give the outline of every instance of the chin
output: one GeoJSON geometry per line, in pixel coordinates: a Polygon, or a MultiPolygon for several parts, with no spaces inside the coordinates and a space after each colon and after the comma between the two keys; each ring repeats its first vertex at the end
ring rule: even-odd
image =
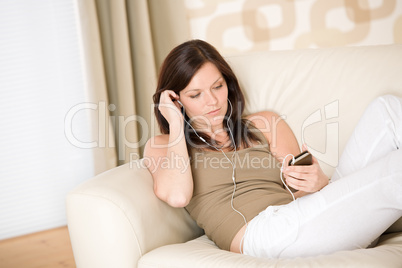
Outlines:
{"type": "Polygon", "coordinates": [[[224,116],[219,115],[219,116],[212,117],[210,120],[210,122],[211,126],[216,127],[223,126],[224,116]]]}

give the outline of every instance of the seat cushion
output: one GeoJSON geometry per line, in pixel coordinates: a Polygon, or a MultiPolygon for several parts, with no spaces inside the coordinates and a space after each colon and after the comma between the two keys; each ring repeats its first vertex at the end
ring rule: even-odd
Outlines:
{"type": "Polygon", "coordinates": [[[205,235],[185,243],[170,245],[156,249],[144,255],[138,263],[138,267],[190,267],[194,268],[199,267],[218,267],[222,268],[227,267],[274,267],[278,268],[283,267],[348,267],[352,268],[359,267],[370,267],[377,268],[379,267],[398,268],[402,267],[402,233],[394,233],[381,236],[376,247],[368,249],[359,249],[351,251],[341,251],[329,255],[306,258],[275,260],[256,258],[226,251],[220,249],[210,240],[205,235]]]}

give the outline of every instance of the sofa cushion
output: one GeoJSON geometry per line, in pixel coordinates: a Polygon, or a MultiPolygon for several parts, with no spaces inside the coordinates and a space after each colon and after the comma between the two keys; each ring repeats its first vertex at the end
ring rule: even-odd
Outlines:
{"type": "Polygon", "coordinates": [[[331,176],[347,141],[364,110],[370,102],[380,95],[391,94],[402,97],[402,81],[401,77],[402,63],[402,45],[392,45],[388,46],[352,47],[282,51],[268,51],[261,53],[253,53],[228,57],[228,61],[238,78],[246,99],[246,108],[245,113],[249,114],[264,110],[274,111],[283,117],[292,129],[300,144],[307,143],[311,152],[318,159],[323,170],[327,175],[331,176]]]}
{"type": "Polygon", "coordinates": [[[154,250],[144,255],[139,261],[138,266],[142,268],[159,267],[184,267],[182,268],[213,267],[229,268],[238,267],[296,267],[300,268],[315,267],[334,267],[353,268],[357,267],[374,268],[382,267],[393,268],[400,268],[402,264],[402,233],[382,235],[376,247],[368,249],[359,249],[351,251],[342,251],[331,254],[314,257],[276,260],[256,258],[226,251],[220,249],[204,235],[198,238],[185,243],[165,246],[154,250]]]}

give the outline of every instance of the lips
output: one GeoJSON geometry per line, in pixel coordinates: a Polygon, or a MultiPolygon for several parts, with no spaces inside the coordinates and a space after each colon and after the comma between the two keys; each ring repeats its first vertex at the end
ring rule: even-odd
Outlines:
{"type": "Polygon", "coordinates": [[[220,108],[207,113],[209,115],[215,115],[219,113],[220,109],[220,108]]]}

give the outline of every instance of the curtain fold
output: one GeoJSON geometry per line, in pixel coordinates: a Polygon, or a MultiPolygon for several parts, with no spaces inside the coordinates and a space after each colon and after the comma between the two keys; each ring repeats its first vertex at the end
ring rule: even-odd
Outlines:
{"type": "Polygon", "coordinates": [[[109,109],[112,121],[112,126],[115,136],[115,142],[119,165],[128,162],[130,158],[139,153],[139,146],[135,143],[138,139],[138,132],[137,125],[133,117],[136,112],[136,108],[134,96],[134,89],[133,64],[131,60],[131,47],[129,33],[128,13],[126,8],[126,4],[124,0],[116,0],[112,1],[106,0],[97,0],[96,5],[102,49],[102,54],[104,61],[104,68],[107,87],[107,94],[110,102],[109,109]]]}
{"type": "MultiPolygon", "coordinates": [[[[82,24],[87,24],[83,28],[83,40],[88,68],[88,79],[92,81],[91,94],[98,96],[95,100],[104,97],[107,104],[108,119],[103,123],[99,119],[98,126],[103,124],[108,126],[107,147],[115,150],[115,158],[118,164],[123,164],[141,157],[144,145],[150,137],[159,133],[153,114],[152,96],[156,88],[159,65],[168,52],[176,45],[189,39],[189,29],[185,9],[184,0],[167,1],[161,0],[78,0],[82,24]],[[103,85],[100,81],[104,81],[103,85]]],[[[107,150],[98,150],[99,154],[107,155],[107,150]]]]}
{"type": "Polygon", "coordinates": [[[82,1],[78,0],[76,2],[78,16],[79,27],[81,31],[81,36],[83,60],[83,67],[85,75],[86,91],[88,101],[94,108],[90,115],[92,134],[91,132],[92,141],[97,141],[97,146],[92,149],[94,161],[94,174],[98,174],[116,166],[117,162],[114,134],[110,124],[111,120],[107,108],[109,104],[107,93],[107,88],[104,73],[101,41],[99,31],[97,30],[98,24],[98,19],[95,2],[91,0],[82,1]]]}
{"type": "Polygon", "coordinates": [[[127,11],[129,15],[129,32],[131,40],[131,54],[134,70],[133,74],[135,83],[135,101],[137,109],[138,142],[139,142],[140,149],[139,153],[141,154],[144,145],[151,135],[153,118],[152,113],[152,96],[155,90],[157,77],[157,66],[155,61],[154,50],[150,17],[150,11],[148,1],[144,0],[139,0],[135,1],[127,1],[127,11]]]}

